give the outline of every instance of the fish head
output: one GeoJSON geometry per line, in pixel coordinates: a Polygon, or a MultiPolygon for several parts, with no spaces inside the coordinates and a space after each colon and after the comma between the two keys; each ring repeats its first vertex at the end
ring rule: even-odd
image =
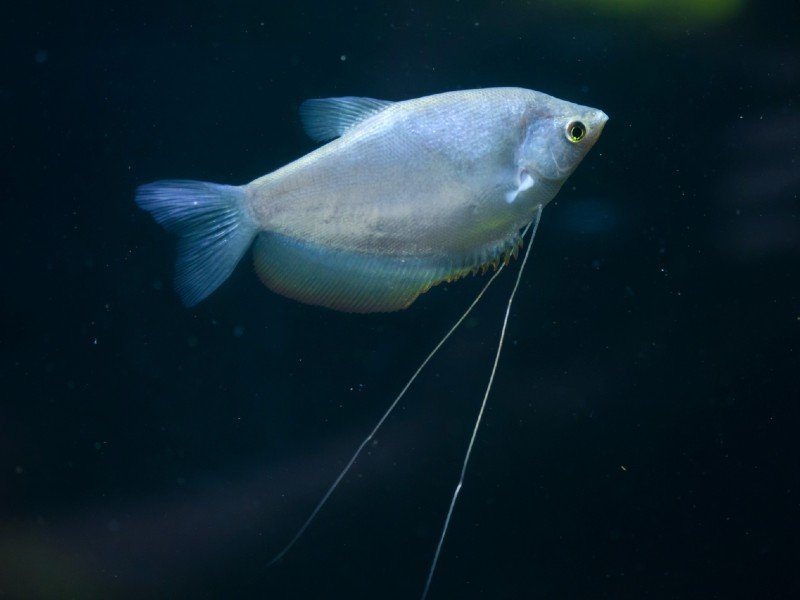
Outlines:
{"type": "Polygon", "coordinates": [[[561,185],[569,176],[598,139],[608,118],[603,111],[561,100],[544,94],[537,93],[527,104],[522,121],[523,128],[522,142],[518,150],[517,163],[520,181],[530,180],[531,186],[537,183],[561,185]]]}

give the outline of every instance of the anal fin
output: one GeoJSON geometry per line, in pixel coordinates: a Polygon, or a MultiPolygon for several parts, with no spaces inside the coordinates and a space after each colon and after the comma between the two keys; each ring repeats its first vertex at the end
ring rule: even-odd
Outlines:
{"type": "Polygon", "coordinates": [[[254,259],[256,270],[265,285],[279,294],[309,304],[323,306],[337,310],[360,313],[390,312],[406,308],[422,293],[445,276],[446,268],[427,259],[371,255],[348,250],[329,249],[312,243],[269,232],[260,233],[254,247],[254,259]]]}
{"type": "Polygon", "coordinates": [[[308,304],[322,306],[342,311],[359,313],[390,312],[404,309],[411,305],[418,296],[437,284],[446,281],[451,282],[471,274],[483,273],[490,267],[496,269],[501,262],[507,263],[517,253],[521,239],[517,233],[507,239],[466,257],[403,257],[368,254],[349,250],[327,248],[313,243],[271,232],[262,232],[257,237],[253,252],[256,271],[264,284],[277,293],[308,304]]]}

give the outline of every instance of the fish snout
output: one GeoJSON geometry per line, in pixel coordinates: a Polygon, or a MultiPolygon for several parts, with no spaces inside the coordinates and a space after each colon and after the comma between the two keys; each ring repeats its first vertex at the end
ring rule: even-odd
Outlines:
{"type": "Polygon", "coordinates": [[[588,126],[587,135],[589,146],[593,145],[599,137],[603,130],[603,129],[609,118],[603,111],[596,109],[585,116],[586,123],[588,126]]]}

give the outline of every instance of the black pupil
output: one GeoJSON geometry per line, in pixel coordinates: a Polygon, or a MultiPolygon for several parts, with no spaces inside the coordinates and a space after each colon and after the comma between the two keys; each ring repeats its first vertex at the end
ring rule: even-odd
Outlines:
{"type": "Polygon", "coordinates": [[[582,138],[584,134],[584,130],[581,124],[574,124],[571,129],[570,133],[573,138],[578,139],[582,138]]]}

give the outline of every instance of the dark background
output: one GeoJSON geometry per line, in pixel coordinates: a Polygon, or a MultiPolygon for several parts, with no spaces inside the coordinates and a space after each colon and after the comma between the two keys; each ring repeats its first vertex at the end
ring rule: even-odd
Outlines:
{"type": "Polygon", "coordinates": [[[298,545],[273,569],[264,566],[291,536],[422,358],[472,299],[485,279],[475,278],[436,288],[400,314],[358,316],[295,304],[262,288],[246,259],[220,291],[194,309],[184,309],[171,288],[173,240],[132,202],[135,186],[158,178],[190,178],[240,185],[311,151],[296,114],[304,98],[347,95],[402,99],[455,89],[517,84],[602,109],[611,117],[601,139],[546,211],[511,318],[508,343],[430,595],[435,598],[784,598],[800,593],[798,402],[800,115],[800,47],[794,2],[569,0],[561,2],[236,3],[65,3],[4,8],[0,92],[3,287],[0,302],[0,598],[212,597],[321,598],[416,598],[420,593],[483,391],[513,274],[508,271],[409,394],[298,545]]]}

